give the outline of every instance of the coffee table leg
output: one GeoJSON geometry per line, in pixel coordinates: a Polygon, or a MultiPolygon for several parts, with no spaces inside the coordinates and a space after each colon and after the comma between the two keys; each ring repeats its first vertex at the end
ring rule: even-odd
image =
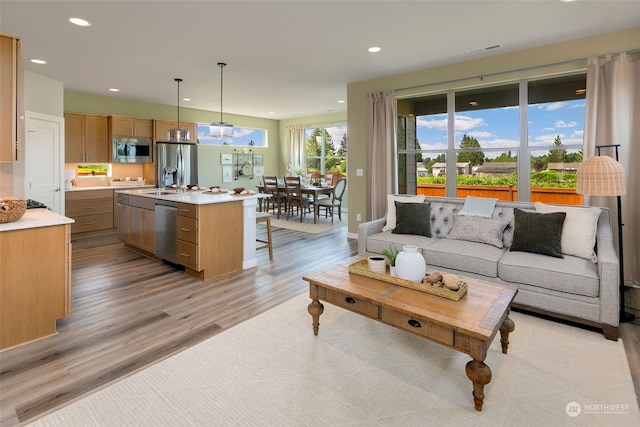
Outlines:
{"type": "Polygon", "coordinates": [[[308,311],[311,315],[313,319],[313,327],[314,335],[318,336],[319,324],[319,316],[324,312],[324,307],[322,303],[320,303],[318,299],[313,299],[311,303],[308,306],[308,311]]]}
{"type": "Polygon", "coordinates": [[[509,319],[508,314],[504,321],[500,329],[502,349],[503,354],[507,354],[509,342],[508,338],[510,333],[514,331],[515,327],[513,320],[509,319]]]}
{"type": "Polygon", "coordinates": [[[466,374],[473,384],[473,393],[475,409],[481,412],[484,398],[484,386],[491,381],[491,371],[489,367],[481,361],[475,359],[467,363],[466,368],[466,374]]]}

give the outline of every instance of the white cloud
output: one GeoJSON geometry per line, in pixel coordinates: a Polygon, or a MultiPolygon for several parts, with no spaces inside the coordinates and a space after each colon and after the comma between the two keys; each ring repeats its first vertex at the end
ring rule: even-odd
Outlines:
{"type": "Polygon", "coordinates": [[[254,133],[255,129],[246,128],[234,127],[234,137],[243,137],[248,136],[254,133]]]}
{"type": "Polygon", "coordinates": [[[474,137],[477,139],[480,138],[488,138],[493,135],[491,132],[481,131],[472,131],[467,133],[469,136],[474,137]]]}
{"type": "Polygon", "coordinates": [[[562,108],[566,106],[568,104],[565,102],[554,102],[552,103],[544,104],[540,106],[540,108],[545,110],[546,111],[554,111],[562,108]]]}
{"type": "Polygon", "coordinates": [[[464,131],[478,127],[482,126],[486,126],[482,118],[475,118],[459,115],[455,115],[455,125],[456,131],[464,131]]]}
{"type": "Polygon", "coordinates": [[[433,119],[423,118],[428,116],[417,117],[416,124],[417,127],[424,127],[429,129],[433,129],[443,131],[447,131],[447,125],[448,121],[446,117],[442,119],[433,119]]]}
{"type": "Polygon", "coordinates": [[[573,121],[568,123],[563,120],[557,120],[554,125],[558,128],[564,128],[575,127],[577,124],[577,122],[573,121]]]}

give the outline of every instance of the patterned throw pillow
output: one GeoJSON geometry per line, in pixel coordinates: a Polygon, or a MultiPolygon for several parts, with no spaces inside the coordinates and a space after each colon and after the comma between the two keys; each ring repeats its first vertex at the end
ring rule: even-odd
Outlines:
{"type": "Polygon", "coordinates": [[[454,215],[454,226],[447,236],[448,239],[462,240],[492,245],[499,248],[503,248],[503,235],[504,231],[508,225],[508,221],[500,219],[475,216],[468,216],[454,215]]]}
{"type": "Polygon", "coordinates": [[[536,213],[528,212],[515,208],[514,213],[515,221],[513,241],[510,250],[537,253],[559,258],[563,258],[561,247],[561,237],[564,221],[566,216],[566,212],[546,213],[536,213]]]}

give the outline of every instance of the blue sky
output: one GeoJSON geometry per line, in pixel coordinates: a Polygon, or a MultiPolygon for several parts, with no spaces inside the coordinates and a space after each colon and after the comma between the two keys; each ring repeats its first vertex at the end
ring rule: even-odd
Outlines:
{"type": "MultiPolygon", "coordinates": [[[[582,145],[583,137],[585,100],[573,100],[532,105],[528,107],[529,141],[529,146],[544,146],[551,145],[558,134],[564,145],[575,144],[582,145]]],[[[476,138],[483,148],[503,148],[507,151],[516,149],[519,144],[519,130],[518,107],[505,107],[501,108],[461,112],[456,115],[456,147],[459,147],[460,140],[465,133],[476,138]]],[[[417,137],[423,149],[439,149],[446,150],[447,144],[447,114],[438,114],[429,116],[418,116],[417,121],[417,137]]],[[[488,157],[494,157],[500,153],[491,153],[488,157]]]]}

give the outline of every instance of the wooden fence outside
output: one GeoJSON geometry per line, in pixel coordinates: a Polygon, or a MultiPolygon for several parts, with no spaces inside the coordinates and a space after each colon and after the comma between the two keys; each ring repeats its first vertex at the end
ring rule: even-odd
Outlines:
{"type": "MultiPolygon", "coordinates": [[[[516,187],[512,186],[488,186],[466,185],[458,185],[456,197],[463,198],[469,196],[476,197],[495,198],[505,201],[518,201],[518,191],[516,187]]],[[[531,202],[540,202],[549,204],[582,205],[582,196],[576,193],[575,189],[563,188],[531,188],[531,202]]],[[[445,184],[417,184],[417,194],[421,195],[439,197],[445,197],[445,184]]]]}

